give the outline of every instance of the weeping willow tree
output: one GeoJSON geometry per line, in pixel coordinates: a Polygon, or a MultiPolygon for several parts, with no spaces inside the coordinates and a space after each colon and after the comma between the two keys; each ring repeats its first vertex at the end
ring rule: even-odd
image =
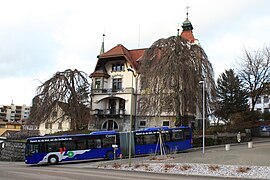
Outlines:
{"type": "MultiPolygon", "coordinates": [[[[90,116],[90,112],[88,107],[90,103],[89,102],[89,85],[87,77],[87,74],[81,71],[68,69],[63,72],[58,72],[51,78],[38,87],[36,91],[37,95],[33,99],[33,103],[30,114],[29,118],[31,122],[38,124],[49,119],[53,111],[58,111],[60,107],[64,113],[60,116],[68,116],[71,121],[71,128],[74,130],[82,129],[86,127],[90,116]]],[[[53,120],[57,121],[58,119],[53,120]]]]}
{"type": "Polygon", "coordinates": [[[197,45],[192,45],[185,39],[179,36],[174,36],[167,39],[161,39],[155,42],[150,48],[146,50],[140,66],[142,94],[140,101],[141,106],[139,112],[142,115],[149,114],[155,116],[160,116],[163,112],[170,113],[176,116],[175,126],[183,125],[183,116],[190,115],[197,116],[198,110],[202,113],[202,86],[198,83],[202,80],[205,80],[207,88],[206,89],[206,95],[210,101],[214,94],[214,86],[213,70],[211,64],[208,60],[207,56],[201,47],[197,45]]]}

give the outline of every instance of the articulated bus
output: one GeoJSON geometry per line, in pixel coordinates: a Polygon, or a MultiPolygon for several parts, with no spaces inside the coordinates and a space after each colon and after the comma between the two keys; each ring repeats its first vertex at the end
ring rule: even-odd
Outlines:
{"type": "MultiPolygon", "coordinates": [[[[101,131],[99,132],[94,132],[87,134],[68,135],[56,136],[33,137],[27,139],[25,153],[25,164],[56,164],[60,162],[96,159],[102,158],[111,160],[120,157],[127,157],[129,152],[129,138],[130,132],[101,131]]],[[[192,148],[192,133],[190,127],[180,126],[182,127],[170,128],[147,128],[143,130],[132,131],[131,138],[132,157],[149,154],[160,153],[162,147],[166,154],[192,148]]]]}

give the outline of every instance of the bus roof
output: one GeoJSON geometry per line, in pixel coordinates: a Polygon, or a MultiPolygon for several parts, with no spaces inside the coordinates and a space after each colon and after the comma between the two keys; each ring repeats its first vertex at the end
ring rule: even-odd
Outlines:
{"type": "Polygon", "coordinates": [[[167,130],[173,130],[181,128],[184,129],[190,129],[190,127],[188,126],[182,126],[178,127],[170,128],[166,126],[164,127],[151,127],[139,130],[134,131],[137,132],[148,131],[152,131],[167,130]]]}
{"type": "Polygon", "coordinates": [[[97,131],[95,132],[91,132],[90,135],[98,135],[111,134],[117,134],[116,131],[97,131]]]}

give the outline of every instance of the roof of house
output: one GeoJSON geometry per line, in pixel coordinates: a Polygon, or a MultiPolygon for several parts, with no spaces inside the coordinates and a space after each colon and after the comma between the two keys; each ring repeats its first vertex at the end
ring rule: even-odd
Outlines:
{"type": "Polygon", "coordinates": [[[192,32],[192,30],[188,30],[190,31],[182,31],[181,35],[180,36],[188,40],[189,42],[194,43],[196,39],[195,38],[192,32]]]}
{"type": "MultiPolygon", "coordinates": [[[[114,47],[106,52],[98,56],[98,61],[96,65],[95,70],[90,76],[91,77],[104,77],[109,78],[109,76],[105,67],[105,63],[108,61],[117,59],[121,58],[127,60],[136,71],[139,69],[139,64],[142,57],[144,53],[147,48],[141,49],[137,49],[129,50],[124,46],[122,44],[118,44],[118,45],[114,47]]],[[[197,40],[194,36],[192,31],[193,27],[191,23],[188,19],[188,16],[187,19],[184,21],[182,26],[183,30],[180,35],[182,37],[186,39],[191,43],[195,43],[197,40]]],[[[101,46],[104,48],[104,44],[101,46]]],[[[104,43],[104,39],[103,42],[104,43]]]]}
{"type": "Polygon", "coordinates": [[[129,50],[124,46],[122,44],[118,44],[118,45],[114,47],[106,52],[98,56],[98,61],[95,70],[90,76],[91,78],[92,76],[99,77],[109,77],[109,76],[106,70],[103,65],[104,65],[104,61],[107,61],[114,60],[114,58],[122,57],[123,58],[128,61],[135,70],[137,70],[139,65],[139,60],[145,52],[146,48],[142,49],[137,49],[129,50]]]}

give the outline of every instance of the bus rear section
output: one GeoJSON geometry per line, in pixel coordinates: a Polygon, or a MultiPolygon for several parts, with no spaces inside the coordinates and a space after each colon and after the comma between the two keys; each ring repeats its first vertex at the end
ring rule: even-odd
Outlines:
{"type": "Polygon", "coordinates": [[[192,133],[191,128],[187,127],[183,127],[171,128],[164,127],[162,128],[147,128],[143,130],[136,131],[134,132],[135,152],[136,155],[149,154],[154,154],[161,153],[161,148],[165,154],[169,154],[170,153],[188,149],[193,147],[192,146],[192,133]]]}

